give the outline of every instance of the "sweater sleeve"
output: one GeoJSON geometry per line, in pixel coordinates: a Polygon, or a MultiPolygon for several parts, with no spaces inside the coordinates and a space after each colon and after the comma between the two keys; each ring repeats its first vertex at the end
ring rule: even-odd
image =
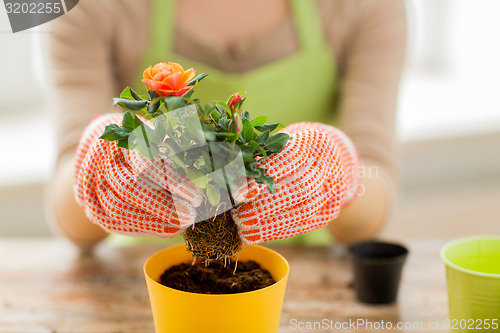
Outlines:
{"type": "Polygon", "coordinates": [[[398,149],[395,126],[395,112],[399,81],[404,61],[406,45],[406,18],[403,0],[360,0],[353,14],[350,29],[345,37],[341,75],[340,99],[339,103],[340,117],[340,126],[357,146],[364,164],[373,165],[380,169],[381,176],[386,178],[391,184],[387,184],[391,189],[397,183],[397,153],[398,149]]]}
{"type": "Polygon", "coordinates": [[[112,98],[116,93],[112,62],[112,24],[106,19],[105,10],[101,1],[83,0],[72,10],[52,23],[49,44],[50,71],[52,76],[51,99],[53,118],[56,124],[56,129],[58,161],[73,154],[81,134],[86,125],[90,122],[94,114],[102,114],[112,110],[112,98]]]}

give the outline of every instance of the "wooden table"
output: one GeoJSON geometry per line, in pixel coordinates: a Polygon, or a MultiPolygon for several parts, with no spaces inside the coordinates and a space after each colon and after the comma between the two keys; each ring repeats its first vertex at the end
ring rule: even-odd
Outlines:
{"type": "MultiPolygon", "coordinates": [[[[94,257],[80,257],[72,245],[62,240],[48,239],[0,239],[0,333],[67,333],[71,332],[92,333],[153,333],[154,329],[142,267],[147,257],[163,247],[156,245],[117,248],[103,243],[97,248],[94,257]]],[[[410,248],[410,255],[404,270],[399,300],[396,304],[381,306],[371,306],[356,302],[351,285],[352,277],[348,260],[339,247],[328,248],[318,247],[274,247],[288,259],[291,270],[282,313],[280,332],[448,332],[444,325],[448,310],[444,266],[439,259],[439,249],[447,241],[442,239],[420,240],[402,240],[410,248]],[[398,322],[407,328],[397,329],[398,322]],[[327,326],[318,327],[319,323],[327,326]]]]}

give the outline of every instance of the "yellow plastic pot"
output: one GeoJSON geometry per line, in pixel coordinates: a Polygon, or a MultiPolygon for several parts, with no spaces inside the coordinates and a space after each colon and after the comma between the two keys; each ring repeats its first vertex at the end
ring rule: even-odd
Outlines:
{"type": "Polygon", "coordinates": [[[277,282],[271,286],[255,291],[235,294],[215,295],[199,294],[180,291],[159,284],[161,274],[168,268],[181,263],[192,262],[191,254],[186,250],[186,245],[182,244],[168,248],[156,253],[146,261],[144,269],[154,320],[156,333],[236,333],[276,333],[278,329],[281,311],[289,270],[289,266],[286,260],[278,253],[270,249],[258,245],[244,246],[239,257],[240,261],[253,260],[269,271],[277,282]]]}

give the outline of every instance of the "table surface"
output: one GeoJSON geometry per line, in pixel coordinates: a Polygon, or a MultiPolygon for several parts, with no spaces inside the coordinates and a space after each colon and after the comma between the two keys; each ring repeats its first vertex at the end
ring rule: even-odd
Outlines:
{"type": "MultiPolygon", "coordinates": [[[[92,333],[154,333],[154,327],[142,267],[146,259],[164,246],[160,245],[144,245],[133,247],[116,247],[106,244],[98,246],[93,256],[81,257],[72,245],[63,240],[49,239],[14,239],[0,238],[0,333],[67,333],[71,332],[92,333]]],[[[288,259],[291,269],[281,317],[280,333],[301,332],[447,332],[446,319],[448,314],[445,270],[439,256],[439,251],[446,239],[409,239],[401,241],[408,246],[410,253],[404,269],[398,302],[391,305],[367,305],[356,301],[352,285],[352,274],[348,259],[341,247],[273,247],[288,259]]]]}

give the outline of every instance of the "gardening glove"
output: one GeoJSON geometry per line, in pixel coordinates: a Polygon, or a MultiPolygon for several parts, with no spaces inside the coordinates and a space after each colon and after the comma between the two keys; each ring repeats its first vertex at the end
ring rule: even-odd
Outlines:
{"type": "Polygon", "coordinates": [[[268,170],[267,174],[274,178],[276,193],[272,194],[263,184],[258,184],[253,180],[249,180],[248,191],[241,199],[244,203],[232,210],[233,219],[237,225],[240,236],[245,243],[249,244],[292,237],[324,226],[339,215],[340,209],[348,204],[354,199],[358,178],[359,156],[355,147],[347,136],[336,128],[318,123],[302,123],[289,125],[283,131],[293,137],[281,152],[272,155],[268,158],[258,161],[257,165],[268,170]]]}
{"type": "Polygon", "coordinates": [[[202,198],[193,183],[176,172],[172,162],[159,157],[152,159],[145,158],[134,150],[126,150],[117,146],[117,141],[111,142],[99,139],[107,124],[121,124],[122,114],[110,114],[94,120],[84,132],[80,140],[76,153],[75,192],[78,203],[84,208],[88,218],[110,232],[134,236],[167,238],[182,234],[186,228],[195,222],[196,207],[200,205],[202,198]]]}

